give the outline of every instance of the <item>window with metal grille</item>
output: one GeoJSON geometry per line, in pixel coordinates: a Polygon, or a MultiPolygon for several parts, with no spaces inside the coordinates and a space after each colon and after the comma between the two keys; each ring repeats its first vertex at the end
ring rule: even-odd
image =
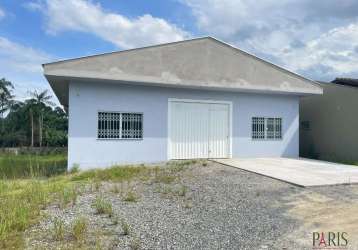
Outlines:
{"type": "Polygon", "coordinates": [[[282,118],[271,118],[257,117],[253,117],[252,120],[252,139],[282,139],[282,118]]]}
{"type": "Polygon", "coordinates": [[[261,117],[253,117],[252,120],[252,139],[264,139],[265,137],[265,118],[261,117]]]}
{"type": "Polygon", "coordinates": [[[137,113],[108,112],[98,112],[98,139],[140,139],[143,137],[143,114],[137,113]]]}

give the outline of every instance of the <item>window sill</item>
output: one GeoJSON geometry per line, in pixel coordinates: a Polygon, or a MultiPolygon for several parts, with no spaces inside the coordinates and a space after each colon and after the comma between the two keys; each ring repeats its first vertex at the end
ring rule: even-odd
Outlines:
{"type": "Polygon", "coordinates": [[[96,138],[96,140],[101,141],[141,141],[144,139],[142,138],[96,138]]]}
{"type": "Polygon", "coordinates": [[[282,141],[283,139],[284,138],[278,139],[252,139],[251,137],[251,141],[263,141],[267,142],[274,141],[282,141]]]}

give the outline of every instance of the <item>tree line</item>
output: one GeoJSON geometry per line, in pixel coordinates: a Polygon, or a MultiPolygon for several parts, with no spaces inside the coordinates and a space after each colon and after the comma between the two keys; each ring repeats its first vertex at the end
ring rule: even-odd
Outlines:
{"type": "Polygon", "coordinates": [[[31,147],[54,146],[58,147],[63,146],[67,146],[68,116],[64,110],[52,102],[52,97],[47,90],[40,92],[36,91],[29,91],[29,98],[23,101],[16,100],[14,93],[14,85],[9,81],[3,78],[0,82],[0,147],[8,147],[31,146],[31,147]]]}

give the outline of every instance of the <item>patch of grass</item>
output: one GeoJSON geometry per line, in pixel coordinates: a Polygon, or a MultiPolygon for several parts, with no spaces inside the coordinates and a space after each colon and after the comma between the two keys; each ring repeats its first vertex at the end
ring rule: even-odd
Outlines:
{"type": "Polygon", "coordinates": [[[77,198],[77,189],[75,186],[71,186],[71,187],[64,188],[60,194],[60,206],[61,208],[65,208],[66,206],[70,204],[75,205],[77,198]]]}
{"type": "Polygon", "coordinates": [[[96,180],[95,179],[94,186],[95,191],[97,191],[97,193],[100,189],[102,185],[102,183],[100,181],[96,180]]]}
{"type": "Polygon", "coordinates": [[[81,172],[78,174],[72,177],[72,180],[76,181],[92,179],[92,180],[107,181],[111,180],[114,181],[127,181],[132,179],[138,177],[143,174],[149,174],[151,170],[151,168],[140,165],[141,166],[115,166],[110,168],[102,169],[98,169],[89,171],[81,172]]]}
{"type": "Polygon", "coordinates": [[[0,178],[12,179],[17,178],[46,177],[52,176],[65,173],[67,169],[67,157],[65,154],[51,155],[33,155],[29,154],[25,155],[1,154],[0,157],[0,178]]]}
{"type": "Polygon", "coordinates": [[[64,221],[58,218],[55,218],[53,221],[53,226],[52,230],[53,238],[56,240],[62,240],[64,239],[65,231],[65,226],[64,221]]]}
{"type": "Polygon", "coordinates": [[[100,233],[97,231],[95,235],[95,250],[102,250],[102,246],[101,237],[100,233]]]}
{"type": "Polygon", "coordinates": [[[123,235],[128,235],[130,234],[130,230],[131,230],[130,226],[123,218],[121,221],[121,225],[123,233],[123,235]]]}
{"type": "Polygon", "coordinates": [[[72,227],[72,234],[76,241],[81,242],[84,240],[86,232],[87,232],[88,224],[88,223],[87,219],[83,217],[80,217],[74,220],[72,227]]]}
{"type": "Polygon", "coordinates": [[[24,180],[0,180],[0,249],[7,248],[20,248],[23,242],[21,233],[31,225],[35,223],[41,214],[40,211],[56,198],[65,189],[71,186],[73,184],[67,182],[65,177],[61,178],[52,178],[45,180],[32,179],[24,180]]]}
{"type": "Polygon", "coordinates": [[[130,192],[129,190],[123,198],[124,201],[129,202],[137,202],[139,198],[137,194],[132,190],[130,190],[130,192]]]}
{"type": "Polygon", "coordinates": [[[155,168],[154,171],[154,175],[153,182],[158,183],[162,183],[169,184],[176,180],[177,179],[177,175],[172,173],[172,172],[166,169],[155,168]]]}
{"type": "Polygon", "coordinates": [[[102,196],[97,196],[92,205],[96,210],[97,213],[100,214],[106,214],[110,217],[114,216],[113,215],[113,212],[112,205],[109,201],[105,200],[102,196]]]}
{"type": "Polygon", "coordinates": [[[80,170],[80,165],[75,163],[69,171],[70,174],[74,174],[79,172],[80,170]]]}
{"type": "MultiPolygon", "coordinates": [[[[65,206],[75,203],[80,192],[80,187],[84,188],[85,184],[99,183],[103,181],[125,182],[137,178],[138,180],[152,178],[161,183],[170,183],[179,178],[178,172],[184,170],[186,166],[194,163],[194,161],[177,162],[168,164],[168,166],[155,168],[142,165],[138,166],[116,166],[111,168],[69,173],[47,178],[42,177],[58,173],[59,166],[51,162],[63,162],[63,173],[66,169],[67,163],[65,156],[48,155],[44,156],[33,156],[23,155],[19,158],[13,159],[13,155],[9,158],[5,159],[6,164],[1,165],[4,159],[4,155],[0,155],[0,176],[6,177],[0,180],[0,249],[19,249],[23,248],[23,242],[22,233],[30,226],[38,222],[41,217],[41,210],[58,199],[65,206]],[[46,167],[46,172],[40,171],[43,162],[46,162],[47,166],[56,166],[56,171],[46,167]],[[26,164],[30,162],[32,166],[36,166],[36,160],[42,162],[39,168],[28,168],[26,164]],[[12,179],[20,176],[28,179],[12,179]],[[19,164],[23,158],[25,164],[19,164]],[[15,169],[10,169],[13,164],[15,169]]],[[[102,203],[98,202],[99,211],[105,211],[104,213],[112,217],[111,204],[106,201],[102,203]]],[[[134,201],[138,198],[134,193],[129,193],[127,201],[134,201]]]]}

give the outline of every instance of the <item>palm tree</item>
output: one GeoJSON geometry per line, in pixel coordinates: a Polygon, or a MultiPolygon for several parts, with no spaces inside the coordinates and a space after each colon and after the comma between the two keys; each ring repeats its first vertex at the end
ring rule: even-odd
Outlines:
{"type": "Polygon", "coordinates": [[[41,92],[37,92],[36,90],[31,92],[30,93],[32,99],[29,100],[31,104],[30,109],[30,113],[31,125],[32,133],[31,146],[33,146],[34,142],[34,113],[36,113],[38,117],[39,140],[39,144],[40,148],[42,146],[43,124],[43,116],[44,106],[48,105],[50,106],[54,106],[55,104],[51,101],[52,97],[48,92],[48,90],[45,90],[41,92]]]}
{"type": "Polygon", "coordinates": [[[1,78],[3,79],[0,79],[0,116],[2,125],[1,128],[1,132],[5,131],[4,130],[4,115],[7,110],[11,107],[13,99],[12,91],[14,88],[13,84],[9,81],[8,82],[5,78],[1,78]]]}

